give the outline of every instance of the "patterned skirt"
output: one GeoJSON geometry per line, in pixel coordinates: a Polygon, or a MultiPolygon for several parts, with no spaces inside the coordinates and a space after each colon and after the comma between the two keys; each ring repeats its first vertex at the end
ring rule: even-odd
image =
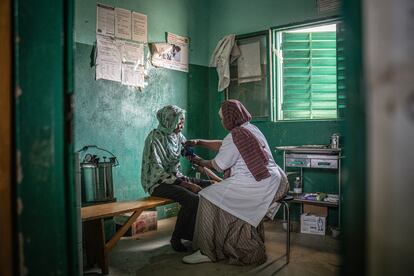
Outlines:
{"type": "MultiPolygon", "coordinates": [[[[200,249],[203,254],[208,256],[214,262],[227,259],[229,264],[240,265],[261,264],[266,261],[265,241],[263,221],[256,228],[242,220],[221,209],[207,200],[200,196],[199,204],[194,235],[193,242],[193,246],[195,250],[200,249]]],[[[281,183],[273,201],[276,201],[284,196],[288,189],[287,183],[281,183]]]]}

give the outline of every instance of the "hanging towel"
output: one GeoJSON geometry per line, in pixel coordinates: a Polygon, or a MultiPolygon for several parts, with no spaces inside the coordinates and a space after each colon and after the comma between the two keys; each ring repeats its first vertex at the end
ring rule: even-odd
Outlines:
{"type": "Polygon", "coordinates": [[[218,86],[218,91],[222,91],[227,88],[230,82],[230,64],[234,61],[240,56],[240,52],[239,48],[235,42],[235,34],[230,34],[221,39],[218,43],[215,49],[211,58],[209,66],[216,67],[219,79],[218,86]]]}

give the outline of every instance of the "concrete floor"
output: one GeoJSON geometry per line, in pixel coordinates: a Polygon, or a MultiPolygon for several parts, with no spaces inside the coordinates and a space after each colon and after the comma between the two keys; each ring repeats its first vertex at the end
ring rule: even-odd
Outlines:
{"type": "MultiPolygon", "coordinates": [[[[195,265],[182,264],[181,258],[190,253],[178,253],[172,250],[169,244],[169,240],[175,221],[175,217],[158,221],[158,230],[141,234],[138,239],[122,238],[109,256],[109,271],[111,276],[134,275],[182,276],[187,275],[197,276],[246,275],[256,275],[265,276],[277,274],[281,276],[286,275],[339,275],[340,258],[339,253],[339,241],[329,236],[321,236],[295,233],[291,234],[291,262],[286,266],[281,268],[285,259],[280,259],[285,249],[285,235],[281,223],[265,222],[266,240],[266,245],[268,257],[268,261],[260,266],[239,266],[229,265],[224,262],[216,263],[207,263],[195,265]]],[[[85,272],[85,275],[99,275],[97,268],[85,272]]]]}

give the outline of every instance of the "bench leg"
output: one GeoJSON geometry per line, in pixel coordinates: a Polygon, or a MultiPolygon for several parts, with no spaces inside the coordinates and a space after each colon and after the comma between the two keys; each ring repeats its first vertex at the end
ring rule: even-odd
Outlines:
{"type": "Polygon", "coordinates": [[[135,222],[138,217],[143,211],[143,208],[142,210],[138,210],[133,213],[124,224],[115,234],[106,244],[105,247],[105,252],[107,252],[108,253],[116,244],[120,239],[128,230],[131,226],[133,222],[135,222]]]}
{"type": "Polygon", "coordinates": [[[102,274],[106,275],[109,271],[108,266],[108,258],[107,254],[105,250],[105,236],[103,224],[103,219],[98,219],[84,222],[85,232],[85,241],[87,260],[88,265],[92,266],[98,263],[98,264],[102,270],[102,274]]]}

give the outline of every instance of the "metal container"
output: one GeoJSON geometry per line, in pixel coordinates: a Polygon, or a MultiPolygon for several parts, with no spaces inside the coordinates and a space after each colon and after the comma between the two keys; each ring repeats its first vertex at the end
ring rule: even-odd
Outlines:
{"type": "Polygon", "coordinates": [[[113,184],[112,167],[117,166],[118,162],[115,156],[106,150],[93,146],[87,146],[78,152],[83,151],[84,157],[81,163],[80,163],[82,206],[115,201],[114,194],[113,184]],[[100,157],[87,153],[90,148],[94,148],[111,154],[112,155],[109,159],[109,162],[105,156],[100,157]],[[99,161],[103,159],[103,163],[99,161]]]}
{"type": "Polygon", "coordinates": [[[339,135],[337,134],[332,134],[331,138],[330,139],[330,148],[337,149],[339,148],[339,135]]]}
{"type": "Polygon", "coordinates": [[[93,202],[97,200],[99,200],[100,196],[97,192],[98,175],[97,172],[97,165],[92,163],[82,162],[80,166],[81,168],[81,187],[82,203],[93,202]]]}
{"type": "Polygon", "coordinates": [[[99,163],[98,164],[98,171],[99,179],[98,181],[99,185],[98,185],[102,192],[103,197],[109,199],[113,198],[114,195],[113,190],[113,183],[112,168],[115,164],[112,162],[101,162],[99,163]]]}

